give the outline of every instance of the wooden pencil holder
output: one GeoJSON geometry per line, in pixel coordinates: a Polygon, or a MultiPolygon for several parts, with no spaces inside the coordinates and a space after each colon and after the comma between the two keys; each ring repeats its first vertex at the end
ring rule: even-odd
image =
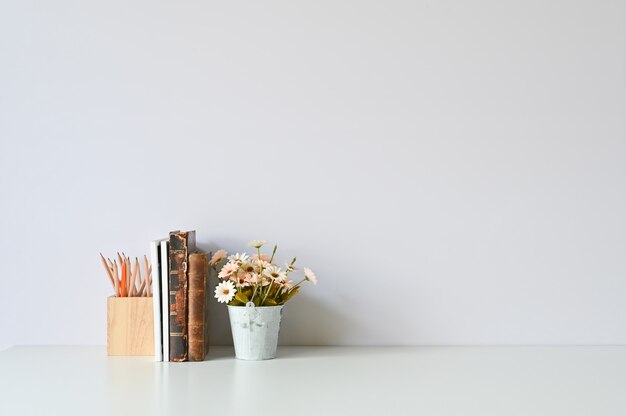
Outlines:
{"type": "Polygon", "coordinates": [[[109,356],[145,356],[154,355],[154,330],[153,297],[120,297],[110,296],[107,302],[107,351],[109,356]]]}

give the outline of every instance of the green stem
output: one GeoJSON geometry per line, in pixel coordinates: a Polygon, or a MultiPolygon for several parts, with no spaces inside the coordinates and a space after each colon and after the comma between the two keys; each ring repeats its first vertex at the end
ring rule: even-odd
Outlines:
{"type": "Polygon", "coordinates": [[[263,306],[264,303],[271,290],[272,286],[274,282],[274,278],[272,278],[272,279],[265,295],[262,301],[260,306],[263,306]]]}
{"type": "Polygon", "coordinates": [[[305,278],[299,282],[290,289],[287,293],[290,293],[299,286],[305,281],[308,279],[305,278]]]}
{"type": "Polygon", "coordinates": [[[277,245],[275,245],[270,259],[270,263],[274,262],[273,261],[273,259],[277,250],[277,245]]]}
{"type": "Polygon", "coordinates": [[[254,299],[258,286],[259,285],[255,285],[255,287],[251,298],[250,301],[254,303],[254,299]]]}
{"type": "Polygon", "coordinates": [[[289,267],[293,266],[296,261],[296,259],[298,258],[294,257],[291,262],[289,266],[286,271],[286,276],[288,276],[294,270],[289,267]]]}
{"type": "MultiPolygon", "coordinates": [[[[263,295],[262,278],[264,268],[261,264],[258,279],[258,281],[255,287],[255,294],[258,287],[259,288],[260,286],[260,297],[263,295]]],[[[261,257],[260,247],[257,247],[257,257],[260,262],[261,260],[262,262],[261,257]]],[[[254,296],[253,294],[253,298],[254,300],[254,296]]]]}

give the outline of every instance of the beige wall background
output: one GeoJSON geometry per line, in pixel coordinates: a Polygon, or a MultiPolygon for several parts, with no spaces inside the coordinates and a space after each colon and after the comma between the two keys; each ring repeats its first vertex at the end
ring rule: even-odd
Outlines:
{"type": "MultiPolygon", "coordinates": [[[[106,298],[111,292],[97,256],[123,250],[132,256],[148,253],[148,243],[174,229],[196,229],[201,248],[242,250],[248,240],[260,238],[279,243],[281,260],[295,256],[316,271],[320,281],[286,306],[281,340],[283,344],[398,345],[444,344],[626,344],[626,154],[626,3],[615,1],[278,1],[6,1],[0,3],[0,246],[1,282],[0,347],[16,344],[105,344],[106,298]]],[[[230,334],[224,308],[214,304],[213,343],[228,343],[230,334]]]]}

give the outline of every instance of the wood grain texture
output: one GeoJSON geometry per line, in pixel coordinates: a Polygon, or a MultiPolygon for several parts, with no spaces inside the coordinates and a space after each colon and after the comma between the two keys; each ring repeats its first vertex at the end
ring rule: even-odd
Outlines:
{"type": "Polygon", "coordinates": [[[153,300],[151,297],[108,297],[107,308],[107,349],[108,355],[114,356],[117,355],[147,355],[145,356],[154,355],[154,333],[153,300]]]}

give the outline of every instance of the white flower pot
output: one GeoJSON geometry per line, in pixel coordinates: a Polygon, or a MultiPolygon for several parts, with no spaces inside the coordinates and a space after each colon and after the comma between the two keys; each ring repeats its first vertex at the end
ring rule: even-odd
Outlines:
{"type": "Polygon", "coordinates": [[[255,307],[250,301],[246,306],[228,306],[230,320],[236,357],[237,359],[246,360],[264,360],[276,358],[277,344],[283,305],[255,307]]]}

